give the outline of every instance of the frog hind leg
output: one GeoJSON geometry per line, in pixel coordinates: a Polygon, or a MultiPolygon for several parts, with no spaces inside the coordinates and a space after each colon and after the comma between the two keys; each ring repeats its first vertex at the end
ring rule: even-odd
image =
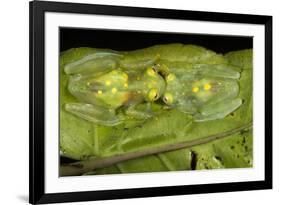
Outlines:
{"type": "Polygon", "coordinates": [[[240,77],[240,73],[237,71],[241,69],[239,68],[231,65],[223,64],[216,64],[212,65],[204,64],[198,64],[194,66],[202,75],[212,77],[217,77],[235,79],[239,79],[240,77]]]}
{"type": "Polygon", "coordinates": [[[69,63],[65,65],[64,70],[66,74],[76,74],[80,73],[84,74],[91,73],[97,73],[109,71],[117,68],[121,59],[122,57],[123,59],[123,55],[118,53],[107,51],[100,51],[86,56],[76,61],[69,63]]]}
{"type": "Polygon", "coordinates": [[[115,110],[95,105],[90,104],[76,103],[69,103],[65,105],[65,110],[75,115],[76,116],[88,121],[101,125],[110,126],[115,126],[122,123],[123,119],[115,114],[115,110]]]}
{"type": "Polygon", "coordinates": [[[224,101],[214,104],[205,105],[201,108],[200,108],[198,113],[194,115],[194,118],[196,122],[208,121],[212,120],[221,119],[225,117],[229,114],[236,110],[242,103],[242,100],[239,98],[235,98],[237,99],[232,99],[224,101]]]}
{"type": "Polygon", "coordinates": [[[160,55],[157,55],[153,56],[144,58],[136,59],[128,57],[127,58],[123,58],[120,62],[120,67],[124,68],[122,69],[125,70],[132,71],[137,70],[141,70],[145,69],[149,67],[152,67],[158,63],[156,62],[160,59],[160,55]]]}

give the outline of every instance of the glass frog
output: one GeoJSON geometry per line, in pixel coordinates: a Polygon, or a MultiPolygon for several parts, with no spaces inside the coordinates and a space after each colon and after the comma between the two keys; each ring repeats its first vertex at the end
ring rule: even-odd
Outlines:
{"type": "Polygon", "coordinates": [[[67,103],[65,106],[66,111],[86,120],[102,125],[113,126],[120,124],[128,117],[145,119],[153,116],[150,107],[150,103],[160,98],[163,94],[166,86],[165,81],[154,69],[155,63],[157,56],[149,59],[136,62],[132,66],[128,65],[124,66],[121,61],[123,56],[115,52],[109,52],[102,51],[84,56],[80,59],[65,65],[64,70],[67,75],[69,75],[68,90],[79,102],[75,103],[67,103]],[[136,106],[142,103],[147,103],[147,109],[143,110],[136,109],[136,106]],[[121,113],[120,111],[120,107],[125,108],[121,113]]]}
{"type": "Polygon", "coordinates": [[[220,119],[225,117],[236,109],[242,104],[242,99],[238,98],[239,92],[239,86],[237,81],[240,77],[239,68],[225,64],[191,64],[173,63],[168,66],[170,71],[165,77],[166,83],[166,89],[162,99],[171,108],[178,109],[183,112],[193,115],[195,121],[204,121],[220,119]]]}

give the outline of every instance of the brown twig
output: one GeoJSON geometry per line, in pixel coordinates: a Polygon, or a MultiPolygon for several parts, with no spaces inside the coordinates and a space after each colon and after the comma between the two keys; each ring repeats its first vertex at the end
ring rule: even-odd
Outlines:
{"type": "Polygon", "coordinates": [[[84,161],[81,161],[60,166],[60,176],[70,176],[81,175],[90,171],[94,170],[98,168],[102,168],[113,165],[117,163],[136,158],[163,152],[171,151],[179,149],[191,147],[197,145],[204,144],[214,140],[220,139],[230,135],[232,135],[243,130],[248,129],[252,127],[252,122],[243,126],[224,132],[212,135],[198,139],[194,140],[178,142],[179,143],[170,144],[159,147],[149,148],[144,150],[126,153],[114,156],[106,157],[99,157],[84,161]]]}

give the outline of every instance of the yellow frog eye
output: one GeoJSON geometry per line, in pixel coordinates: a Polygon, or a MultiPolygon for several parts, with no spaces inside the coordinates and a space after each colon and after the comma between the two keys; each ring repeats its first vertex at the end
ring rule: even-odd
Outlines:
{"type": "Polygon", "coordinates": [[[173,98],[172,94],[169,93],[165,93],[163,97],[163,101],[168,105],[171,105],[173,102],[173,98]]]}
{"type": "Polygon", "coordinates": [[[156,89],[151,89],[148,93],[148,100],[150,101],[154,101],[158,99],[159,97],[158,90],[156,89]]]}
{"type": "Polygon", "coordinates": [[[146,71],[148,75],[153,76],[156,74],[155,70],[151,67],[149,67],[149,69],[148,67],[146,71]]]}

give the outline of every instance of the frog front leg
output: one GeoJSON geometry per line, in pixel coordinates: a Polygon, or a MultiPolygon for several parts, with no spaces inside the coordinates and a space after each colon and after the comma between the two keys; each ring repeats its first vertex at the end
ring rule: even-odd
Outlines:
{"type": "Polygon", "coordinates": [[[131,118],[144,120],[152,117],[153,115],[151,108],[151,103],[146,103],[140,108],[139,109],[138,104],[131,105],[124,110],[125,115],[122,115],[122,113],[116,114],[116,112],[114,109],[106,108],[101,106],[89,104],[81,103],[69,103],[65,105],[65,110],[75,115],[76,116],[88,121],[101,125],[108,126],[115,126],[121,124],[127,117],[131,118]]]}
{"type": "Polygon", "coordinates": [[[147,119],[152,117],[153,115],[151,108],[151,102],[147,102],[143,104],[141,109],[138,109],[138,104],[133,104],[128,107],[125,111],[126,115],[133,118],[138,119],[147,119]]]}
{"type": "Polygon", "coordinates": [[[112,109],[96,105],[81,103],[69,103],[65,105],[65,110],[75,115],[76,116],[88,121],[101,125],[110,126],[115,126],[122,123],[124,119],[121,115],[116,115],[116,113],[114,109],[112,109]]]}
{"type": "Polygon", "coordinates": [[[104,72],[112,70],[117,68],[121,59],[123,58],[123,55],[115,52],[105,51],[98,51],[92,54],[88,55],[87,55],[78,60],[69,63],[65,65],[64,70],[66,74],[78,74],[97,73],[104,72]]]}

